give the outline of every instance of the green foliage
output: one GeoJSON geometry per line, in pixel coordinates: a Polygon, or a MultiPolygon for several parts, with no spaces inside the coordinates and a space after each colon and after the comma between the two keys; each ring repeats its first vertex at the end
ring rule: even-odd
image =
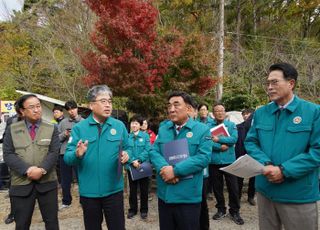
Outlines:
{"type": "Polygon", "coordinates": [[[3,85],[0,90],[0,96],[1,100],[15,100],[19,95],[15,92],[15,88],[11,86],[11,87],[7,85],[3,85]]]}
{"type": "MultiPolygon", "coordinates": [[[[224,61],[223,100],[229,110],[235,110],[267,103],[268,99],[263,84],[267,75],[267,69],[272,63],[282,61],[292,63],[300,71],[295,94],[319,104],[320,100],[320,8],[319,1],[297,0],[290,1],[258,0],[247,1],[243,0],[232,0],[225,3],[225,54],[224,61]]],[[[0,23],[0,42],[1,46],[0,63],[0,99],[16,99],[15,89],[21,89],[50,96],[62,100],[73,99],[84,103],[87,89],[83,84],[83,77],[86,73],[78,58],[78,49],[87,50],[94,49],[90,43],[89,35],[94,25],[96,18],[83,1],[75,0],[24,0],[24,12],[16,12],[11,22],[0,23]]],[[[179,34],[184,38],[180,56],[174,60],[167,73],[162,76],[163,82],[162,87],[156,87],[153,94],[147,96],[143,90],[134,95],[114,98],[114,107],[157,118],[159,120],[166,116],[166,93],[174,89],[182,89],[192,94],[198,102],[205,102],[212,106],[215,96],[215,88],[200,90],[208,84],[207,77],[215,81],[217,61],[216,57],[218,53],[216,35],[218,30],[219,0],[155,0],[154,5],[159,11],[159,22],[157,26],[157,34],[169,41],[179,34]],[[200,77],[204,81],[197,81],[200,77]]],[[[132,78],[123,83],[128,85],[127,94],[132,92],[132,78]]]]}
{"type": "Polygon", "coordinates": [[[215,17],[212,5],[212,0],[184,0],[166,1],[156,0],[160,13],[160,25],[166,27],[174,27],[185,33],[201,32],[207,33],[212,31],[213,20],[215,17]]]}
{"type": "Polygon", "coordinates": [[[240,111],[245,108],[254,108],[259,104],[258,100],[254,96],[246,94],[231,94],[225,93],[222,99],[222,103],[225,105],[226,111],[240,111]]]}

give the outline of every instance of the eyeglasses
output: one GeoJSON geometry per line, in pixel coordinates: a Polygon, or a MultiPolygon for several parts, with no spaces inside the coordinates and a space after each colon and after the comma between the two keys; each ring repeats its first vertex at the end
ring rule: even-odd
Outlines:
{"type": "Polygon", "coordinates": [[[226,111],[224,110],[215,110],[212,112],[217,113],[224,113],[226,111]]]}
{"type": "Polygon", "coordinates": [[[266,81],[264,84],[265,87],[269,87],[271,85],[273,87],[280,85],[279,84],[279,82],[283,81],[287,81],[285,80],[275,80],[277,79],[274,80],[266,81]]]}
{"type": "Polygon", "coordinates": [[[31,105],[23,109],[26,109],[34,111],[35,109],[39,109],[37,110],[41,109],[41,104],[36,104],[38,105],[31,105]]]}
{"type": "Polygon", "coordinates": [[[91,101],[94,102],[100,102],[102,104],[112,104],[112,99],[108,99],[102,98],[102,99],[91,101]]]}

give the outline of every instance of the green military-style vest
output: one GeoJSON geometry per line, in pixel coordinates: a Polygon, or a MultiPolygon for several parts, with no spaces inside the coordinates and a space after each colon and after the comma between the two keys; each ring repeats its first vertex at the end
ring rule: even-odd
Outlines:
{"type": "MultiPolygon", "coordinates": [[[[39,167],[44,158],[47,156],[52,137],[54,130],[54,125],[42,121],[37,131],[35,139],[33,141],[31,138],[27,127],[25,121],[21,121],[14,123],[10,126],[11,130],[13,145],[15,149],[15,153],[25,162],[33,166],[37,166],[39,167]]],[[[11,185],[27,185],[33,181],[29,179],[25,176],[22,176],[15,171],[11,170],[11,185]]],[[[53,167],[47,174],[42,176],[38,182],[43,183],[54,181],[57,179],[56,171],[53,167]]]]}

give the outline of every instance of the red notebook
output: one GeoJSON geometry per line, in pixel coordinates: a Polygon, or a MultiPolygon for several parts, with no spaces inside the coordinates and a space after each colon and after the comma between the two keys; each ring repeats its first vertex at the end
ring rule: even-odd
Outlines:
{"type": "Polygon", "coordinates": [[[229,137],[230,135],[226,126],[222,123],[222,124],[216,126],[210,129],[211,135],[214,136],[227,136],[229,137]]]}

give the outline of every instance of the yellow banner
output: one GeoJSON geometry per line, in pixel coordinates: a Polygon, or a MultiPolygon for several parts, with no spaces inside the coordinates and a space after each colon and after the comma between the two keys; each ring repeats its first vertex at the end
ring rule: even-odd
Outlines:
{"type": "Polygon", "coordinates": [[[15,101],[1,101],[1,113],[15,113],[14,105],[15,101]]]}

